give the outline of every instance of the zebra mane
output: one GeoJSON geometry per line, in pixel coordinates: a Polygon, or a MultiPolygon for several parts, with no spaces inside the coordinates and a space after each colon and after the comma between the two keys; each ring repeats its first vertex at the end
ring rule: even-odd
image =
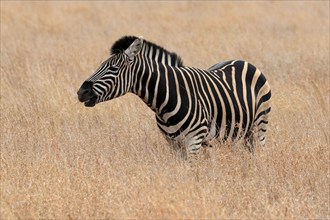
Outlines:
{"type": "MultiPolygon", "coordinates": [[[[111,55],[115,54],[115,55],[120,53],[126,50],[137,38],[136,36],[124,36],[115,42],[112,46],[110,50],[111,55]]],[[[177,65],[180,67],[183,66],[183,62],[180,56],[179,57],[176,53],[167,51],[167,50],[151,42],[144,40],[144,43],[148,45],[149,48],[152,47],[156,49],[158,49],[162,52],[166,52],[164,53],[169,54],[172,59],[177,61],[177,65]]]]}

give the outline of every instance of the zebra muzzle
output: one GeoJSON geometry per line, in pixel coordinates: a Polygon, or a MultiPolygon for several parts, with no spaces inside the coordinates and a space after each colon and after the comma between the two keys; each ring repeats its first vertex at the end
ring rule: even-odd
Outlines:
{"type": "Polygon", "coordinates": [[[86,107],[91,107],[95,106],[97,99],[97,95],[94,93],[93,88],[93,83],[89,81],[85,81],[80,88],[77,93],[79,101],[84,103],[86,107]]]}

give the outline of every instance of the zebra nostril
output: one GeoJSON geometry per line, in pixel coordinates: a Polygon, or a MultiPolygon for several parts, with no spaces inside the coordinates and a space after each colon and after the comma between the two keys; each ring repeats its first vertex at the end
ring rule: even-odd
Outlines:
{"type": "Polygon", "coordinates": [[[81,95],[88,95],[89,94],[91,90],[89,89],[84,89],[86,90],[82,90],[81,95]]]}
{"type": "Polygon", "coordinates": [[[88,95],[91,91],[91,89],[89,88],[83,88],[83,86],[78,90],[77,95],[80,96],[84,96],[88,95]]]}

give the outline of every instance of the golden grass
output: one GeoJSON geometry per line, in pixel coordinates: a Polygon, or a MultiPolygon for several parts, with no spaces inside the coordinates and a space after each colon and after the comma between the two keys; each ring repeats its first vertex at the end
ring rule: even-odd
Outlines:
{"type": "Polygon", "coordinates": [[[210,2],[206,3],[170,2],[7,2],[1,1],[1,158],[0,171],[1,219],[52,218],[96,219],[109,218],[196,218],[230,219],[247,218],[312,218],[329,219],[329,107],[330,103],[329,66],[329,2],[210,2]],[[76,92],[80,85],[107,56],[111,44],[120,37],[128,34],[140,35],[181,55],[186,65],[205,68],[220,61],[238,58],[247,60],[259,67],[269,79],[273,95],[273,106],[266,147],[257,149],[254,156],[245,151],[239,143],[222,145],[217,144],[199,160],[195,168],[191,169],[185,161],[181,161],[165,140],[157,128],[153,114],[136,96],[130,95],[87,109],[77,100],[76,92]]]}

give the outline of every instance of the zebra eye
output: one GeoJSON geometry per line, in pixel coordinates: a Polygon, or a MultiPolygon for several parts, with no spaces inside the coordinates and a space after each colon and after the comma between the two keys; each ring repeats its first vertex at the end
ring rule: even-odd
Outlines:
{"type": "Polygon", "coordinates": [[[114,65],[113,65],[109,67],[107,71],[108,72],[116,73],[118,70],[120,68],[114,65]]]}

